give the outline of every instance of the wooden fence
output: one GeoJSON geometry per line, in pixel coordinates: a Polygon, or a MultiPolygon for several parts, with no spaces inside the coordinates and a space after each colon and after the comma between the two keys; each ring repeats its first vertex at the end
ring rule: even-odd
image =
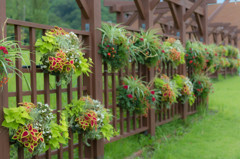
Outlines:
{"type": "MultiPolygon", "coordinates": [[[[0,31],[0,35],[7,35],[7,30],[14,35],[15,40],[19,41],[20,46],[20,47],[29,51],[30,66],[25,67],[21,60],[16,60],[16,67],[21,70],[25,75],[30,74],[29,80],[31,85],[31,90],[23,90],[23,82],[21,78],[17,76],[14,82],[4,86],[0,94],[0,124],[3,122],[3,107],[9,107],[9,103],[19,103],[30,97],[31,102],[36,103],[43,95],[44,103],[52,104],[57,103],[53,112],[57,114],[57,119],[60,118],[58,111],[63,109],[64,105],[70,103],[72,99],[76,99],[88,94],[95,99],[99,100],[104,103],[105,107],[112,110],[113,118],[112,124],[115,129],[119,130],[120,134],[114,137],[109,141],[103,139],[99,140],[90,141],[90,147],[84,145],[82,141],[81,135],[73,134],[69,129],[70,138],[67,146],[62,146],[56,150],[49,150],[45,153],[34,157],[40,159],[45,158],[49,159],[57,155],[58,159],[63,159],[65,155],[70,159],[78,156],[78,158],[100,158],[104,156],[104,144],[118,140],[129,136],[147,131],[151,135],[155,136],[155,127],[172,121],[176,117],[184,119],[189,115],[196,113],[197,107],[202,100],[199,97],[191,108],[188,104],[173,104],[169,110],[164,107],[157,109],[151,109],[147,117],[128,112],[118,107],[116,99],[116,88],[121,82],[120,78],[129,75],[143,77],[147,81],[152,80],[155,75],[155,68],[151,68],[132,62],[130,62],[128,67],[122,69],[118,72],[108,72],[108,66],[102,63],[101,57],[98,53],[98,45],[101,40],[101,33],[95,29],[101,27],[101,2],[98,0],[89,0],[82,3],[78,0],[77,2],[82,12],[82,30],[74,30],[66,29],[66,31],[71,31],[77,34],[84,42],[84,44],[90,48],[86,51],[86,57],[91,57],[94,63],[93,72],[90,76],[73,77],[72,81],[67,87],[55,86],[51,86],[50,81],[58,81],[59,78],[45,73],[38,67],[36,60],[39,55],[35,53],[35,43],[37,36],[36,32],[40,32],[43,36],[47,30],[53,27],[45,25],[9,19],[7,21],[7,25],[4,32],[0,31]],[[20,42],[24,40],[20,30],[25,29],[29,40],[29,44],[24,45],[20,42]],[[8,85],[13,85],[17,86],[13,91],[9,91],[8,85]],[[44,83],[44,86],[39,86],[38,83],[44,83]],[[67,102],[64,101],[65,97],[67,102]]],[[[0,155],[2,159],[6,159],[10,158],[10,150],[8,130],[0,125],[0,155]]],[[[186,75],[191,74],[191,69],[187,70],[186,65],[181,65],[175,70],[169,63],[167,66],[162,68],[164,74],[172,77],[175,73],[186,75]]],[[[151,11],[149,4],[150,0],[146,0],[144,6],[150,11],[145,14],[148,18],[144,19],[140,19],[140,27],[144,23],[148,28],[152,26],[151,11]]],[[[6,19],[6,0],[0,0],[0,24],[3,25],[6,19]]],[[[24,152],[22,147],[17,152],[18,159],[24,159],[24,152]]],[[[186,39],[184,32],[181,32],[180,38],[184,44],[186,39]]],[[[119,23],[122,19],[122,15],[118,14],[117,17],[119,23]]],[[[178,7],[179,16],[183,15],[183,11],[178,7]]],[[[185,30],[184,26],[179,26],[181,31],[185,30]]],[[[129,28],[127,28],[132,31],[139,31],[129,28]]],[[[169,35],[164,35],[164,39],[169,35]]]]}

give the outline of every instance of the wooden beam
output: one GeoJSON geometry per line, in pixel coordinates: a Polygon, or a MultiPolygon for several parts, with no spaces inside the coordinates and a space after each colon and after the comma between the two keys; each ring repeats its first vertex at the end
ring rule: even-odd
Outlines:
{"type": "Polygon", "coordinates": [[[136,6],[138,10],[138,12],[141,18],[144,19],[145,19],[145,12],[144,7],[141,0],[134,0],[136,6]]]}
{"type": "Polygon", "coordinates": [[[130,16],[132,17],[129,17],[125,23],[124,24],[124,25],[128,25],[129,26],[133,24],[137,19],[138,18],[138,14],[139,13],[135,12],[130,16]]]}
{"type": "Polygon", "coordinates": [[[186,21],[192,14],[197,7],[201,5],[200,4],[205,0],[197,0],[197,3],[196,1],[190,9],[188,9],[188,10],[184,16],[184,21],[186,21]]]}
{"type": "Polygon", "coordinates": [[[217,15],[224,7],[225,5],[229,3],[230,0],[225,0],[224,3],[223,3],[216,9],[215,9],[213,13],[209,16],[208,20],[209,24],[217,15]]]}
{"type": "Polygon", "coordinates": [[[89,11],[89,7],[87,3],[86,4],[86,0],[76,0],[76,1],[78,5],[81,10],[82,13],[85,18],[89,19],[90,16],[89,13],[90,15],[89,11]]]}
{"type": "Polygon", "coordinates": [[[180,27],[180,23],[177,12],[175,4],[171,2],[168,2],[169,7],[171,11],[174,21],[174,23],[177,29],[178,28],[180,27]]]}
{"type": "Polygon", "coordinates": [[[150,7],[152,11],[160,2],[160,0],[152,0],[150,3],[150,7]]]}
{"type": "Polygon", "coordinates": [[[197,22],[200,34],[203,34],[203,26],[200,15],[196,13],[195,14],[196,18],[196,22],[197,22]]]}
{"type": "Polygon", "coordinates": [[[163,14],[158,14],[156,18],[154,18],[154,23],[155,25],[158,21],[164,14],[162,13],[163,14]]]}
{"type": "Polygon", "coordinates": [[[217,3],[217,0],[206,0],[206,3],[209,4],[213,4],[217,3]]]}

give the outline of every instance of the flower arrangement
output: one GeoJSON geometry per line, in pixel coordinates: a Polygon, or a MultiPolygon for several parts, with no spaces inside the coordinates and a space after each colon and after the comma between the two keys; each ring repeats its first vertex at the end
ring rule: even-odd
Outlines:
{"type": "Polygon", "coordinates": [[[174,67],[176,67],[180,64],[184,64],[185,62],[185,50],[180,41],[173,38],[168,38],[163,44],[161,52],[165,54],[166,54],[167,58],[167,61],[172,63],[174,67]]]}
{"type": "Polygon", "coordinates": [[[118,94],[117,98],[118,102],[118,106],[129,111],[129,112],[133,112],[147,116],[148,112],[148,110],[152,107],[150,106],[155,106],[158,100],[158,96],[157,93],[153,90],[148,89],[145,85],[145,81],[144,83],[141,79],[132,77],[133,76],[131,76],[123,78],[123,85],[122,85],[117,88],[118,94]]]}
{"type": "MultiPolygon", "coordinates": [[[[25,61],[22,55],[23,54],[24,54],[18,45],[17,42],[11,41],[7,39],[2,39],[4,40],[0,40],[0,88],[5,84],[8,82],[9,78],[9,72],[15,73],[15,74],[19,75],[23,75],[24,79],[25,77],[20,70],[15,67],[14,59],[21,59],[24,63],[25,61]]],[[[28,82],[27,83],[28,85],[28,82]]]]}
{"type": "Polygon", "coordinates": [[[156,66],[156,65],[159,59],[163,60],[165,55],[159,49],[161,45],[159,39],[158,30],[154,29],[150,29],[146,31],[142,30],[141,31],[140,33],[135,33],[135,34],[132,39],[133,43],[132,49],[135,53],[134,58],[137,62],[141,64],[145,64],[146,66],[151,67],[156,66]]]}
{"type": "Polygon", "coordinates": [[[204,51],[205,49],[205,54],[206,64],[207,72],[208,70],[212,73],[213,73],[217,70],[219,66],[219,63],[220,59],[219,61],[220,56],[218,52],[217,51],[217,46],[213,44],[211,45],[202,45],[205,47],[204,51]]]}
{"type": "Polygon", "coordinates": [[[164,106],[165,105],[168,108],[170,108],[171,104],[176,103],[177,103],[177,99],[179,95],[179,92],[176,84],[175,81],[171,80],[170,79],[168,76],[164,75],[162,75],[161,78],[155,78],[154,83],[156,90],[158,90],[158,91],[160,95],[160,100],[164,106]]]}
{"type": "Polygon", "coordinates": [[[223,69],[224,68],[230,67],[230,63],[228,59],[229,58],[223,57],[221,57],[220,60],[220,65],[223,69]]]}
{"type": "Polygon", "coordinates": [[[195,74],[192,78],[192,80],[191,78],[194,88],[194,93],[196,96],[203,97],[203,98],[207,97],[210,92],[212,88],[212,84],[210,78],[208,76],[201,73],[199,74],[195,74]]]}
{"type": "Polygon", "coordinates": [[[110,114],[109,110],[104,108],[104,107],[99,101],[91,99],[91,98],[87,96],[88,97],[82,97],[78,100],[73,102],[67,106],[66,105],[66,110],[65,110],[68,115],[70,119],[70,127],[73,131],[83,135],[84,142],[88,145],[87,139],[98,139],[105,138],[109,140],[112,137],[116,134],[113,127],[110,123],[112,115],[110,114]]]}
{"type": "Polygon", "coordinates": [[[193,104],[195,100],[195,96],[193,90],[193,85],[189,78],[182,75],[175,75],[173,79],[178,87],[179,93],[180,91],[179,98],[180,100],[183,104],[186,103],[187,100],[191,106],[193,104]]]}
{"type": "Polygon", "coordinates": [[[109,24],[103,23],[102,24],[102,28],[98,29],[102,32],[102,41],[100,45],[99,46],[100,49],[98,53],[102,55],[103,62],[106,62],[110,67],[111,65],[112,70],[118,70],[124,66],[125,66],[128,61],[130,52],[129,47],[127,32],[123,27],[119,27],[119,25],[115,25],[115,26],[109,24]]]}
{"type": "Polygon", "coordinates": [[[27,148],[30,153],[34,155],[41,153],[45,151],[50,147],[53,149],[60,147],[60,143],[62,144],[66,144],[68,139],[68,127],[64,113],[61,116],[60,124],[57,124],[53,121],[54,117],[50,108],[47,104],[38,103],[37,106],[32,103],[23,102],[25,103],[19,103],[19,107],[15,108],[4,108],[4,119],[2,126],[6,127],[10,129],[10,142],[16,146],[21,147],[27,148]]]}
{"type": "Polygon", "coordinates": [[[193,42],[187,41],[186,44],[186,53],[185,57],[186,57],[187,66],[193,68],[195,72],[201,72],[202,70],[206,68],[206,64],[205,51],[206,51],[202,43],[198,42],[193,42]]]}
{"type": "Polygon", "coordinates": [[[63,28],[55,27],[56,28],[49,30],[51,31],[46,32],[46,35],[41,38],[37,40],[36,44],[37,50],[43,54],[40,60],[43,64],[42,69],[47,73],[49,73],[53,75],[59,75],[60,77],[60,81],[56,83],[60,86],[63,80],[67,84],[69,84],[71,80],[72,75],[75,74],[78,76],[82,74],[82,73],[87,74],[91,72],[90,68],[92,65],[92,60],[89,58],[84,58],[84,54],[80,48],[81,46],[81,42],[80,42],[78,37],[72,32],[69,33],[62,29],[63,28]]]}

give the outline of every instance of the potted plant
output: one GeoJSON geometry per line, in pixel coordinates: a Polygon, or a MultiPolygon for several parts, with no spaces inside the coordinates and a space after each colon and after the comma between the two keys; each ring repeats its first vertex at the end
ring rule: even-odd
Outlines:
{"type": "Polygon", "coordinates": [[[94,140],[92,139],[98,139],[105,138],[109,140],[112,137],[116,134],[113,127],[110,123],[112,116],[108,109],[105,109],[104,107],[99,101],[92,99],[88,96],[86,97],[82,97],[78,100],[74,101],[70,104],[65,107],[66,109],[66,114],[68,114],[68,118],[70,119],[70,128],[75,132],[83,135],[83,139],[86,144],[89,145],[87,141],[88,141],[88,139],[94,140]]]}
{"type": "Polygon", "coordinates": [[[159,60],[163,60],[165,55],[160,52],[160,48],[161,44],[159,39],[158,30],[154,29],[150,29],[146,31],[142,30],[141,31],[140,33],[135,33],[133,37],[132,35],[132,43],[133,41],[132,49],[134,53],[135,51],[134,57],[135,61],[141,64],[144,64],[149,67],[153,67],[156,66],[156,65],[159,60]]]}
{"type": "Polygon", "coordinates": [[[129,57],[130,50],[129,49],[129,40],[127,36],[127,32],[124,28],[119,26],[120,25],[113,25],[105,23],[102,23],[102,28],[99,28],[99,29],[102,33],[102,41],[100,45],[99,43],[99,54],[103,55],[102,56],[103,62],[107,63],[112,69],[113,70],[118,70],[124,66],[125,66],[128,61],[129,57]]]}
{"type": "MultiPolygon", "coordinates": [[[[18,75],[21,77],[20,75],[23,75],[24,79],[27,81],[24,75],[21,71],[20,69],[16,68],[15,63],[15,59],[20,59],[25,63],[26,63],[23,57],[23,52],[19,46],[17,42],[6,39],[2,39],[1,41],[0,39],[0,88],[9,81],[9,74],[10,72],[18,75]]],[[[28,85],[28,82],[27,83],[28,85]]]]}
{"type": "Polygon", "coordinates": [[[186,103],[188,100],[188,102],[190,105],[191,106],[195,101],[195,96],[193,90],[193,85],[189,78],[185,76],[181,75],[175,75],[173,79],[175,82],[178,88],[179,92],[180,92],[178,97],[182,104],[186,103]]]}
{"type": "Polygon", "coordinates": [[[123,78],[123,85],[121,85],[117,88],[118,96],[117,95],[118,106],[130,112],[134,112],[137,114],[139,114],[147,116],[148,111],[150,108],[155,106],[158,100],[158,96],[155,92],[154,90],[150,90],[149,88],[145,86],[146,83],[141,80],[141,79],[130,76],[123,78]]]}
{"type": "Polygon", "coordinates": [[[169,77],[163,74],[161,77],[162,78],[155,78],[154,83],[155,88],[160,95],[159,100],[160,100],[162,105],[168,107],[166,108],[170,108],[170,107],[173,103],[177,103],[177,99],[179,95],[179,90],[178,92],[177,86],[175,82],[176,81],[170,80],[170,78],[169,77]]]}
{"type": "Polygon", "coordinates": [[[42,69],[43,69],[45,73],[49,73],[53,75],[57,75],[60,76],[60,81],[57,82],[57,86],[61,85],[62,81],[65,81],[66,84],[69,84],[71,80],[72,75],[75,74],[78,76],[82,74],[82,73],[87,74],[91,72],[90,68],[92,65],[92,60],[89,58],[84,58],[84,53],[82,52],[81,43],[76,35],[72,32],[69,33],[62,29],[63,28],[56,27],[55,28],[48,31],[45,36],[42,36],[42,38],[38,39],[35,45],[36,45],[37,49],[41,54],[42,52],[42,56],[40,60],[42,63],[42,69]]]}
{"type": "Polygon", "coordinates": [[[32,103],[22,102],[24,103],[19,103],[19,107],[13,108],[4,108],[4,120],[2,126],[9,128],[10,136],[10,142],[17,147],[24,147],[29,151],[31,155],[36,155],[45,151],[50,147],[53,149],[59,148],[60,144],[66,144],[68,139],[68,127],[66,119],[64,114],[61,115],[60,125],[54,122],[54,116],[51,109],[50,109],[49,105],[40,103],[40,101],[36,106],[32,103]]]}
{"type": "Polygon", "coordinates": [[[169,38],[164,42],[163,43],[161,50],[162,53],[166,54],[167,58],[167,60],[165,61],[172,63],[173,67],[175,68],[180,64],[184,64],[185,62],[185,50],[180,41],[173,38],[169,38]]]}
{"type": "Polygon", "coordinates": [[[212,84],[210,78],[206,75],[202,73],[198,74],[193,75],[192,80],[191,78],[194,88],[194,94],[199,97],[206,98],[210,92],[212,88],[212,84]]]}

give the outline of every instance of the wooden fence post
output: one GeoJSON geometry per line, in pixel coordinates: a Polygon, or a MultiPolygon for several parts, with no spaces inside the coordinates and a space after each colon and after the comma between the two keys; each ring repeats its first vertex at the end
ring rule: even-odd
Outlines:
{"type": "MultiPolygon", "coordinates": [[[[10,151],[9,138],[9,134],[8,129],[5,128],[1,126],[4,119],[4,115],[3,110],[4,107],[8,107],[8,86],[6,83],[4,86],[3,84],[3,88],[4,89],[0,88],[0,144],[0,153],[1,157],[0,158],[9,159],[10,157],[10,151]]],[[[6,0],[0,0],[0,40],[4,37],[2,36],[6,37],[6,28],[3,32],[2,28],[6,26],[3,26],[3,25],[6,20],[6,0]]]]}
{"type": "MultiPolygon", "coordinates": [[[[139,27],[143,29],[148,29],[152,27],[153,25],[153,11],[154,7],[152,7],[151,2],[153,1],[149,0],[134,0],[136,5],[138,9],[139,19],[139,27]]],[[[156,128],[155,121],[155,109],[151,108],[150,109],[148,114],[148,118],[144,118],[144,122],[143,120],[144,126],[149,126],[148,132],[151,136],[155,136],[155,126],[156,128]]],[[[153,80],[154,76],[154,68],[147,68],[147,66],[142,66],[143,74],[144,72],[143,76],[145,76],[147,81],[149,82],[149,81],[153,80]]]]}
{"type": "MultiPolygon", "coordinates": [[[[101,41],[101,32],[96,28],[101,28],[101,1],[99,0],[76,0],[77,3],[81,10],[82,16],[81,20],[82,24],[82,30],[89,31],[90,33],[90,43],[89,47],[91,52],[90,56],[92,59],[94,64],[92,70],[92,84],[91,82],[92,88],[91,95],[93,99],[96,99],[102,102],[103,100],[103,96],[101,92],[103,91],[102,84],[102,59],[100,55],[99,53],[98,55],[98,45],[101,41]]],[[[96,141],[92,141],[91,147],[86,148],[85,153],[85,158],[103,158],[104,154],[104,140],[100,140],[96,141]]]]}

